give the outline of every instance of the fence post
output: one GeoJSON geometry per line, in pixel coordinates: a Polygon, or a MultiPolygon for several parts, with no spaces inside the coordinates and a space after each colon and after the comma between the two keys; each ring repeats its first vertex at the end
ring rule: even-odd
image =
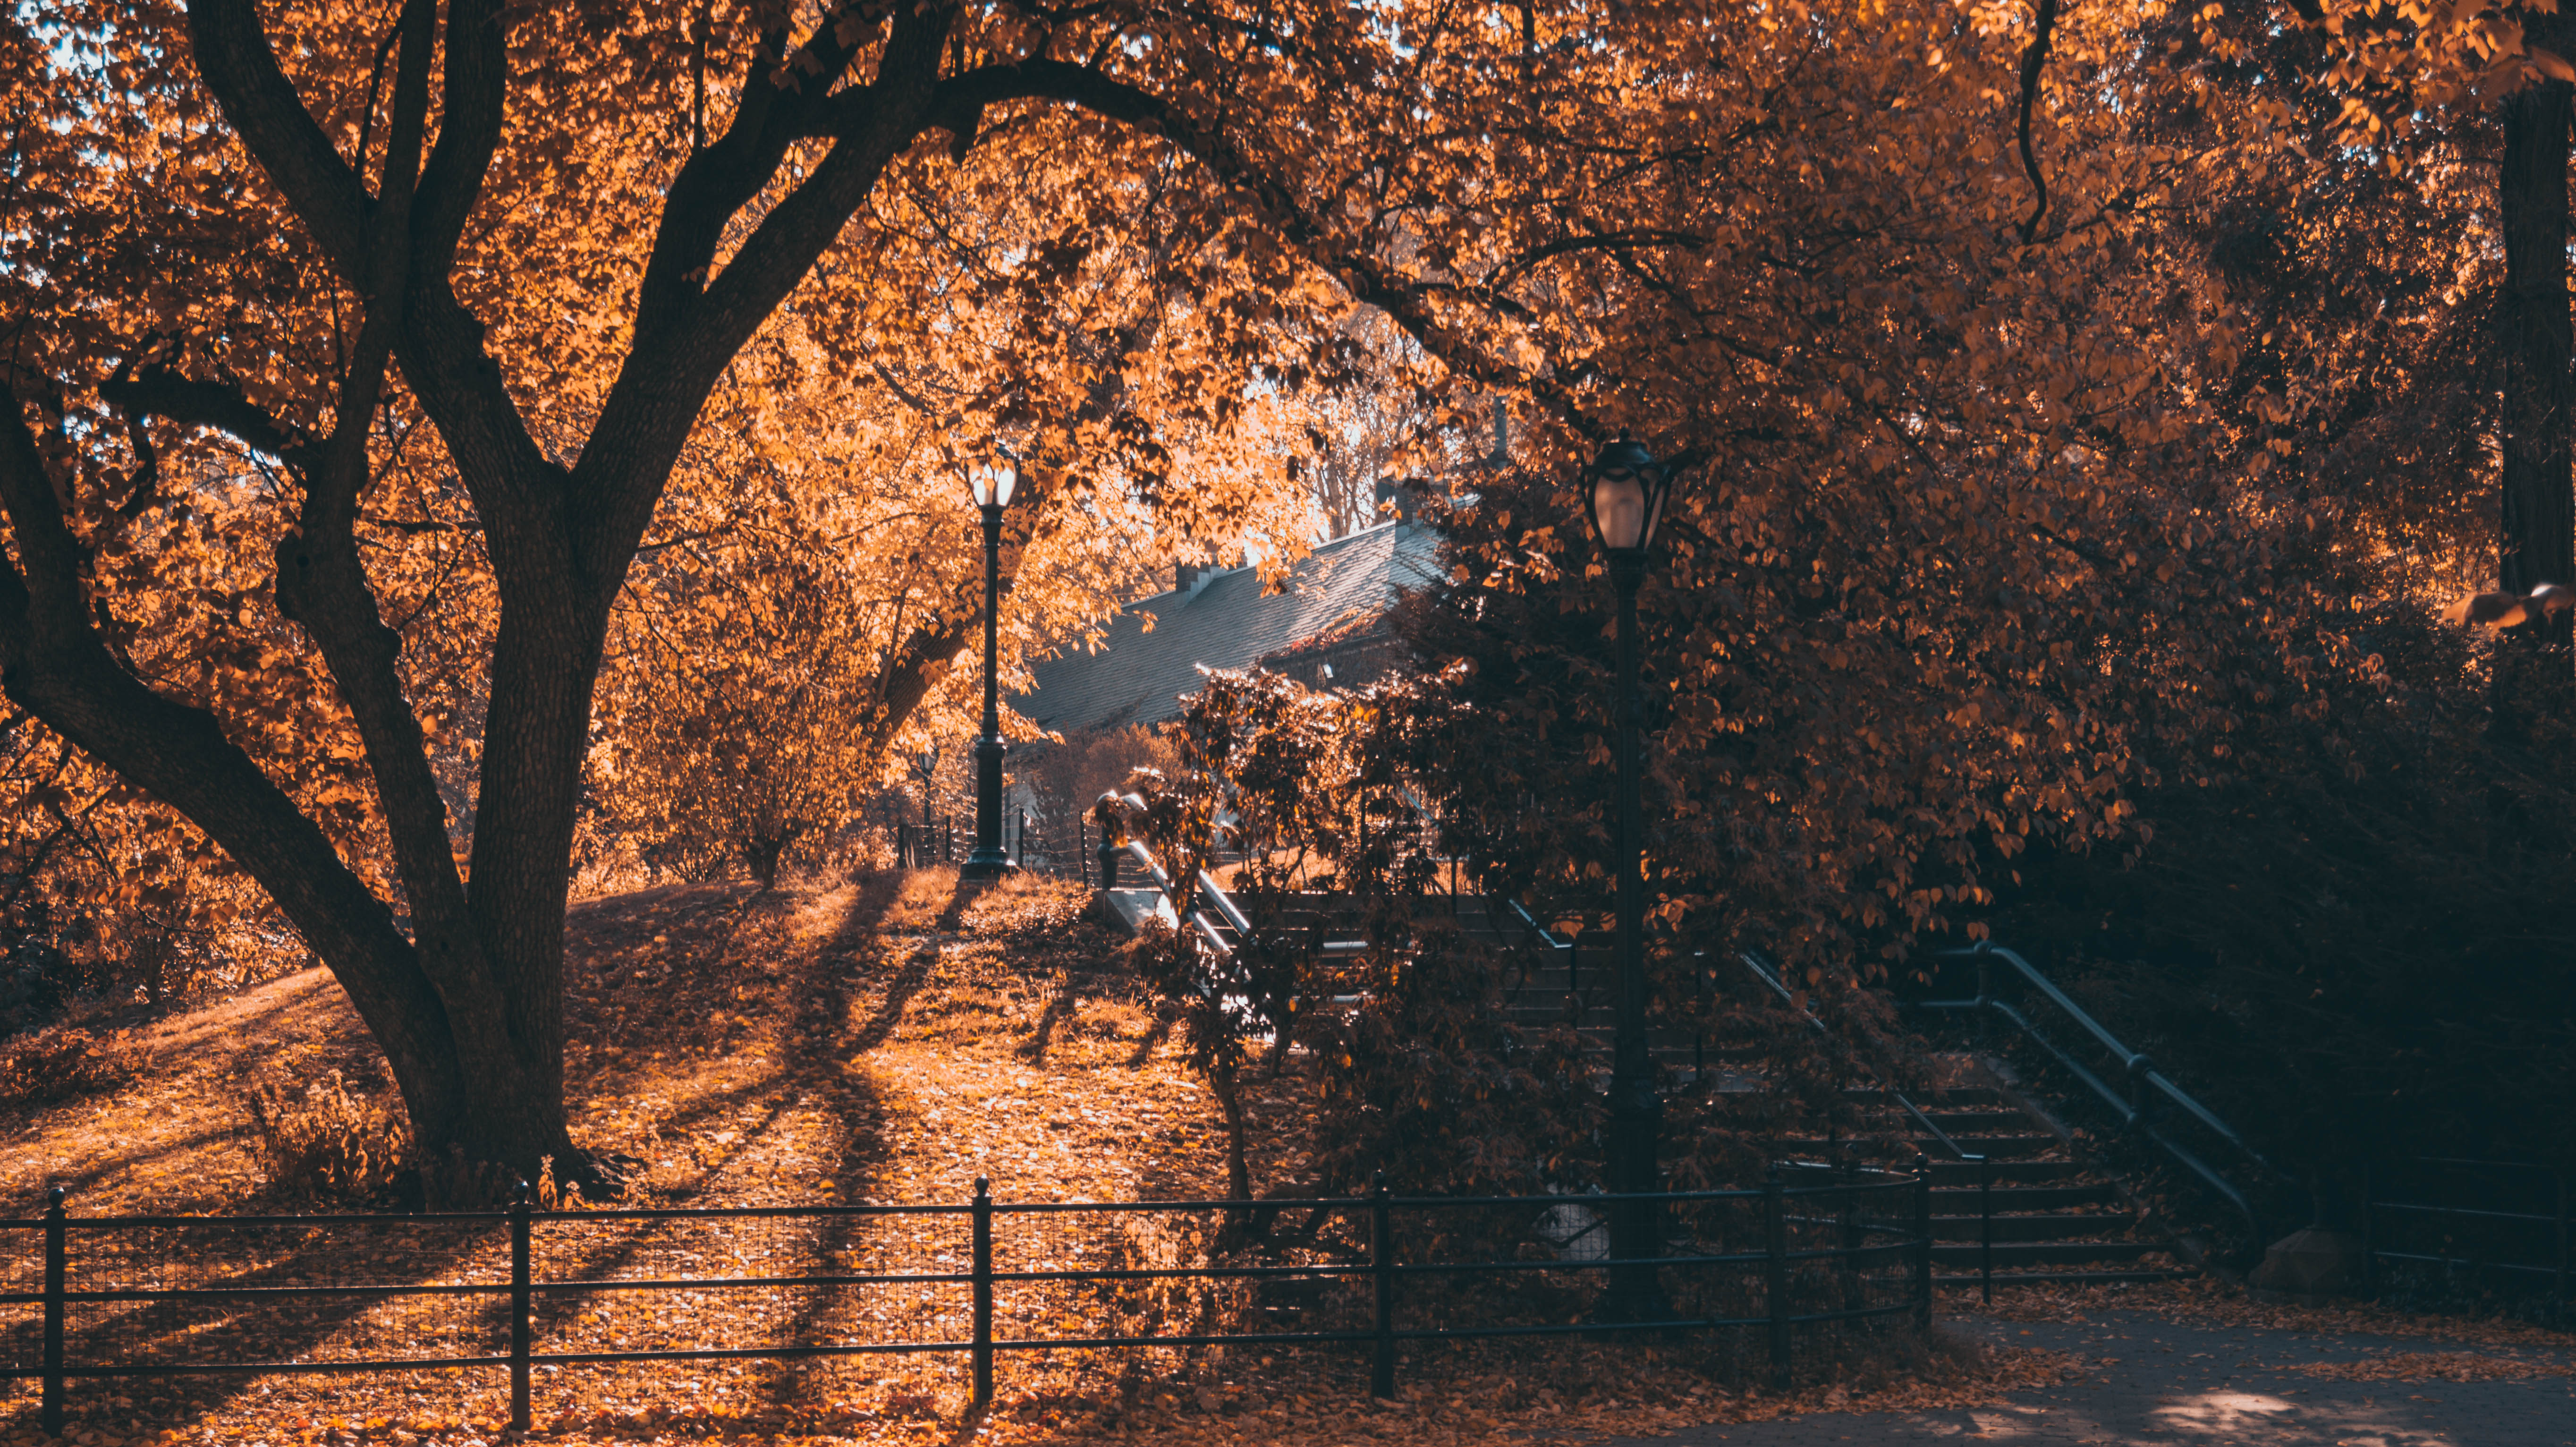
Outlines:
{"type": "MultiPolygon", "coordinates": [[[[2365,1294],[2375,1294],[2379,1274],[2376,1263],[2378,1242],[2375,1226],[2375,1169],[2372,1162],[2365,1159],[2362,1164],[2361,1207],[2360,1212],[2363,1253],[2361,1264],[2365,1294]]],[[[2563,1216],[2562,1212],[2562,1242],[2564,1238],[2563,1216]]]]}
{"type": "Polygon", "coordinates": [[[1981,1154],[1979,1158],[1980,1270],[1982,1300],[1987,1305],[1992,1305],[1993,1271],[1993,1215],[1991,1203],[1993,1168],[1991,1154],[1981,1154]]]}
{"type": "Polygon", "coordinates": [[[1845,1309],[1858,1310],[1866,1304],[1861,1272],[1860,1256],[1866,1241],[1865,1212],[1856,1167],[1845,1166],[1846,1176],[1841,1201],[1840,1245],[1843,1254],[1836,1258],[1837,1274],[1842,1279],[1845,1309]]]}
{"type": "Polygon", "coordinates": [[[1776,1162],[1771,1168],[1764,1189],[1766,1310],[1769,1322],[1769,1351],[1775,1387],[1784,1392],[1791,1385],[1791,1350],[1788,1291],[1787,1227],[1783,1185],[1776,1162]]]}
{"type": "Polygon", "coordinates": [[[1918,1243],[1915,1265],[1914,1292],[1918,1327],[1926,1330],[1930,1328],[1932,1311],[1932,1221],[1931,1176],[1929,1160],[1918,1161],[1913,1207],[1915,1233],[1918,1243]]]}
{"type": "Polygon", "coordinates": [[[2556,1297],[2557,1314],[2562,1319],[2566,1316],[2570,1302],[2570,1228],[2571,1222],[2567,1170],[2561,1168],[2554,1172],[2556,1186],[2557,1244],[2556,1297]]]}
{"type": "Polygon", "coordinates": [[[1389,1192],[1382,1170],[1372,1174],[1370,1253],[1374,1292],[1374,1345],[1371,1392],[1377,1398],[1395,1397],[1394,1278],[1394,1247],[1391,1235],[1389,1192]]]}
{"type": "Polygon", "coordinates": [[[510,1336],[511,1430],[524,1433],[531,1429],[529,1361],[532,1335],[531,1242],[531,1188],[524,1179],[516,1182],[509,1214],[511,1249],[511,1332],[510,1336]]]}
{"type": "Polygon", "coordinates": [[[65,1189],[59,1185],[49,1188],[45,1220],[44,1299],[41,1424],[48,1436],[59,1437],[64,1433],[65,1402],[64,1361],[66,1269],[65,1189]]]}
{"type": "Polygon", "coordinates": [[[989,1177],[977,1177],[972,1207],[973,1345],[972,1354],[973,1400],[977,1408],[989,1407],[993,1397],[993,1289],[992,1208],[989,1177]]]}

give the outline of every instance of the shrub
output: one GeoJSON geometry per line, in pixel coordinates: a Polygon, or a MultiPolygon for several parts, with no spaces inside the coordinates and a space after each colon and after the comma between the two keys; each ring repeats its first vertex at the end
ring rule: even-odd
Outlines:
{"type": "Polygon", "coordinates": [[[242,1092],[242,1103],[253,1121],[253,1150],[271,1183],[291,1194],[308,1194],[356,1202],[391,1191],[403,1170],[408,1147],[407,1130],[372,1100],[351,1090],[337,1072],[301,1088],[280,1078],[254,1078],[242,1092]]]}
{"type": "Polygon", "coordinates": [[[141,1052],[122,1034],[100,1036],[78,1028],[60,1027],[28,1033],[9,1044],[0,1056],[0,1108],[47,1104],[113,1090],[131,1081],[141,1069],[141,1052]]]}

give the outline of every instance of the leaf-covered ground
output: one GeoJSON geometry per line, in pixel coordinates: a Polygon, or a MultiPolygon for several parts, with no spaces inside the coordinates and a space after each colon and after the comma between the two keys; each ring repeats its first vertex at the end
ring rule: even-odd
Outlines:
{"type": "MultiPolygon", "coordinates": [[[[1221,1193],[1222,1125],[1207,1092],[1180,1067],[1157,1015],[1118,966],[1115,940],[1078,918],[1079,891],[1032,879],[971,893],[942,870],[752,897],[747,887],[674,887],[594,901],[574,911],[570,953],[575,1139],[632,1162],[630,1206],[959,1201],[986,1175],[1000,1200],[1187,1198],[1221,1193]]],[[[1742,1344],[1664,1343],[1615,1349],[1558,1341],[1408,1352],[1399,1402],[1373,1403],[1351,1348],[1006,1354],[991,1410],[971,1414],[965,1362],[951,1354],[541,1370],[535,1389],[537,1428],[552,1441],[631,1444],[720,1436],[780,1441],[1301,1443],[1570,1441],[1825,1410],[1932,1410],[1972,1405],[2070,1378],[2082,1364],[2060,1353],[1935,1341],[1848,1362],[1790,1394],[1765,1393],[1742,1368],[1742,1344]]],[[[238,1091],[261,1071],[382,1088],[370,1047],[327,977],[307,973],[218,1004],[131,1027],[154,1064],[127,1090],[0,1119],[0,1215],[32,1215],[48,1180],[69,1185],[75,1213],[233,1213],[301,1204],[259,1173],[238,1091]]],[[[488,1369],[414,1375],[140,1379],[77,1387],[73,1441],[81,1447],[177,1442],[467,1444],[494,1439],[507,1409],[500,1373],[488,1369]]],[[[890,1269],[961,1269],[961,1222],[934,1220],[541,1226],[547,1275],[577,1260],[590,1278],[890,1269]]],[[[804,1297],[791,1292],[599,1293],[540,1317],[540,1351],[896,1336],[953,1340],[965,1333],[954,1287],[804,1297]]],[[[317,1357],[359,1341],[487,1351],[491,1317],[416,1300],[307,1326],[317,1357]]],[[[1005,1316],[1165,1321],[1190,1302],[1029,1287],[1005,1297],[1005,1316]]],[[[1293,1079],[1253,1093],[1256,1186],[1293,1184],[1287,1117],[1303,1107],[1293,1079]]],[[[1109,1248],[1141,1255],[1186,1247],[1166,1224],[1106,1228],[1109,1248]]],[[[0,1407],[0,1445],[36,1441],[32,1382],[0,1407]]],[[[2083,1309],[2077,1299],[2011,1293],[1997,1314],[2083,1309]]],[[[418,1268],[490,1267],[488,1241],[418,1268]]],[[[2206,1292],[2172,1296],[2173,1309],[2222,1309],[2206,1292]]],[[[1069,1224],[1048,1249],[1088,1250],[1069,1224]]]]}

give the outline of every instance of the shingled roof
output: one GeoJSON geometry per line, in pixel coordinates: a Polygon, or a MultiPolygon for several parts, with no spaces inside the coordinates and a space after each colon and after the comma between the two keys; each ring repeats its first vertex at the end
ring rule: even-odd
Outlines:
{"type": "Polygon", "coordinates": [[[1097,652],[1071,651],[1032,666],[1036,689],[1012,700],[1015,711],[1050,730],[1084,730],[1164,721],[1180,714],[1179,697],[1198,688],[1201,668],[1240,669],[1314,639],[1367,627],[1392,605],[1398,587],[1418,587],[1437,575],[1440,538],[1435,529],[1417,522],[1398,520],[1319,546],[1293,567],[1282,592],[1265,596],[1258,571],[1244,567],[1200,578],[1191,589],[1166,592],[1126,606],[1097,652]]]}

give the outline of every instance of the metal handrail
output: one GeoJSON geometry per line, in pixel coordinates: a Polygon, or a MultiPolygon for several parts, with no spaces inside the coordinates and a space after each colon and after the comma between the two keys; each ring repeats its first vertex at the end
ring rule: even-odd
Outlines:
{"type": "MultiPolygon", "coordinates": [[[[1877,1076],[1881,1091],[1891,1099],[1926,1132],[1960,1161],[1982,1164],[1988,1159],[1983,1154],[1967,1152],[1887,1079],[1874,1063],[1863,1062],[1873,1076],[1877,1076]]],[[[1813,1012],[1802,1005],[1757,952],[1747,950],[1738,952],[1738,958],[1753,975],[1799,1013],[1817,1033],[1830,1036],[1830,1030],[1813,1012]]]]}
{"type": "MultiPolygon", "coordinates": [[[[1982,1163],[1986,1157],[1965,1151],[1899,1090],[1895,1089],[1873,1065],[1870,1072],[1879,1078],[1880,1087],[1924,1130],[1960,1161],[1982,1163]]],[[[1795,996],[1773,973],[1759,955],[1751,951],[1741,951],[1737,958],[1753,975],[1805,1018],[1811,1028],[1830,1037],[1830,1030],[1817,1016],[1796,1001],[1795,996]]],[[[1518,900],[1505,898],[1511,909],[1541,942],[1553,949],[1573,949],[1571,942],[1559,940],[1528,913],[1518,900]]]]}
{"type": "MultiPolygon", "coordinates": [[[[1977,1166],[1980,1263],[1979,1276],[1983,1298],[1991,1305],[1993,1290],[1993,1165],[1988,1155],[1966,1151],[1872,1065],[1868,1067],[1878,1079],[1881,1092],[1896,1102],[1910,1118],[1961,1163],[1977,1166]]],[[[1799,1001],[1758,955],[1750,950],[1738,952],[1738,960],[1759,980],[1805,1018],[1811,1028],[1831,1039],[1830,1029],[1799,1001]]],[[[1537,921],[1518,900],[1505,896],[1503,901],[1541,943],[1552,950],[1574,950],[1573,942],[1559,939],[1537,921]]],[[[1918,1148],[1918,1160],[1929,1160],[1918,1148]]]]}
{"type": "Polygon", "coordinates": [[[2133,1130],[2157,1146],[2231,1204],[2257,1236],[2262,1234],[2262,1216],[2245,1191],[2226,1175],[2159,1129],[2150,1115],[2150,1092],[2178,1107],[2274,1180],[2286,1182],[2294,1179],[2252,1147],[2240,1134],[2158,1069],[2147,1054],[2130,1049],[2018,953],[1983,939],[1970,947],[1937,952],[1940,958],[1969,958],[1978,962],[1978,994],[1974,999],[1919,1002],[1918,1008],[1977,1011],[2002,1017],[2092,1091],[2126,1129],[2133,1130]],[[1994,996],[1990,962],[2000,959],[2115,1059],[2131,1087],[2125,1097],[2061,1047],[2022,1011],[1994,996]]]}

